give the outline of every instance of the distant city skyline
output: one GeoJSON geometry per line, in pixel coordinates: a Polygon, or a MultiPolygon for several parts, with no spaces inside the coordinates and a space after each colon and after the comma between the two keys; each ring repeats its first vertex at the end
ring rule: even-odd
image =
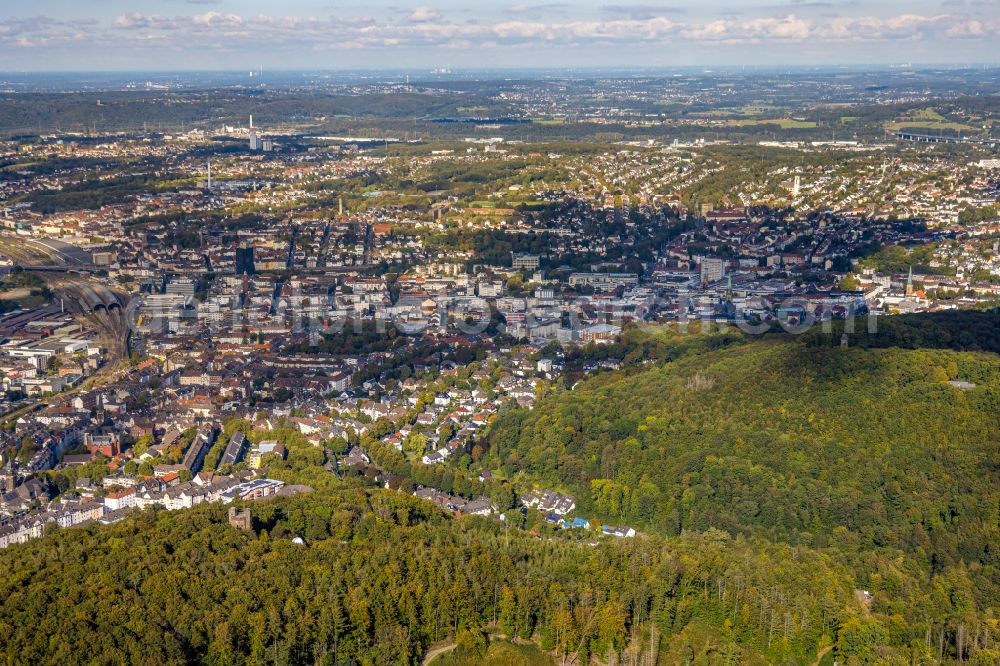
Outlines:
{"type": "Polygon", "coordinates": [[[899,64],[904,63],[983,64],[1000,62],[1000,0],[928,0],[880,2],[801,0],[723,0],[660,2],[502,2],[486,6],[469,0],[452,0],[369,4],[323,0],[169,0],[78,2],[71,0],[40,0],[30,3],[6,3],[0,10],[0,71],[77,71],[313,69],[591,67],[647,67],[745,65],[899,64]]]}

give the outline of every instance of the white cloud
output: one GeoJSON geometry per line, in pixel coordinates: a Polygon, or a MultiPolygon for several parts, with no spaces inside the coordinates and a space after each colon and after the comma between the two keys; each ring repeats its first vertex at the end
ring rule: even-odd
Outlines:
{"type": "Polygon", "coordinates": [[[158,29],[167,30],[177,28],[178,22],[172,19],[159,15],[144,15],[138,12],[131,12],[117,17],[112,24],[114,28],[123,30],[136,29],[158,29]]]}
{"type": "Polygon", "coordinates": [[[192,23],[201,26],[224,26],[243,25],[244,21],[239,15],[233,14],[224,14],[214,11],[208,12],[191,17],[192,23]]]}
{"type": "Polygon", "coordinates": [[[415,22],[424,22],[437,21],[442,18],[441,12],[431,7],[425,6],[418,6],[409,14],[409,20],[415,22]]]}
{"type": "Polygon", "coordinates": [[[986,20],[987,21],[972,19],[951,24],[946,31],[946,35],[951,38],[967,39],[994,38],[992,39],[1000,38],[1000,19],[986,20]]]}
{"type": "Polygon", "coordinates": [[[424,6],[413,10],[404,21],[358,16],[325,17],[256,15],[251,16],[215,11],[171,17],[130,11],[104,24],[89,20],[63,21],[44,17],[0,21],[0,46],[35,47],[77,43],[83,35],[98,48],[109,48],[154,43],[175,49],[238,49],[257,50],[289,44],[317,50],[383,48],[478,49],[547,46],[628,45],[651,43],[728,44],[889,42],[921,39],[990,41],[1000,38],[1000,19],[976,18],[957,13],[926,15],[908,13],[886,17],[870,16],[806,17],[790,14],[780,17],[723,18],[704,21],[675,20],[662,15],[639,18],[628,17],[586,20],[544,19],[527,17],[496,23],[448,20],[432,7],[424,6]]]}
{"type": "Polygon", "coordinates": [[[838,17],[822,20],[806,19],[792,15],[776,18],[729,19],[712,21],[704,24],[684,26],[683,37],[696,41],[713,41],[729,43],[803,42],[885,42],[920,39],[936,35],[948,38],[1000,36],[1000,28],[995,22],[991,25],[978,21],[971,21],[959,15],[940,15],[930,16],[905,14],[891,17],[838,17]]]}

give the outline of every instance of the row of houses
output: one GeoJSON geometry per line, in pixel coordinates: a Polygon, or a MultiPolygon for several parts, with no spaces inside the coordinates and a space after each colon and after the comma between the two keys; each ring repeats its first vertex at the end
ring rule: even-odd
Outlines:
{"type": "Polygon", "coordinates": [[[134,485],[109,492],[102,497],[94,497],[84,486],[82,494],[67,496],[43,509],[29,513],[0,526],[0,548],[41,537],[48,525],[55,524],[62,528],[93,524],[112,524],[121,520],[129,510],[161,507],[167,510],[191,508],[203,503],[231,503],[235,501],[250,501],[278,495],[293,494],[312,490],[303,486],[288,486],[283,482],[275,479],[230,477],[202,474],[185,483],[177,483],[175,478],[163,479],[154,477],[142,480],[134,485]]]}
{"type": "MultiPolygon", "coordinates": [[[[575,499],[570,495],[547,490],[527,492],[521,499],[522,504],[527,507],[535,509],[545,514],[545,520],[548,524],[559,526],[565,529],[591,529],[591,520],[576,516],[572,520],[567,517],[576,509],[575,499]]],[[[636,532],[633,528],[626,526],[618,526],[602,525],[599,529],[603,534],[623,538],[629,538],[635,536],[636,532]]]]}
{"type": "Polygon", "coordinates": [[[414,493],[415,497],[432,502],[441,508],[452,512],[458,515],[475,515],[487,517],[493,515],[496,511],[487,497],[481,497],[471,500],[448,494],[436,489],[427,487],[420,487],[414,493]]]}

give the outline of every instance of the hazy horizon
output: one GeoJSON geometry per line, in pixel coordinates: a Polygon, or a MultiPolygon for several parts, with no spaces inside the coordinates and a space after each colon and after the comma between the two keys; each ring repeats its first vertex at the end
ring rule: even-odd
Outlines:
{"type": "Polygon", "coordinates": [[[839,64],[834,62],[803,65],[721,63],[709,65],[650,66],[639,64],[625,64],[614,66],[586,65],[569,65],[544,67],[518,66],[466,67],[444,66],[440,68],[428,66],[401,67],[397,66],[308,68],[300,67],[216,68],[186,68],[80,69],[0,69],[0,75],[67,75],[80,74],[97,75],[158,74],[162,75],[217,74],[244,75],[253,70],[255,77],[264,74],[406,74],[425,73],[437,75],[490,73],[631,72],[640,72],[654,75],[693,71],[719,73],[760,72],[799,72],[833,70],[852,72],[881,71],[924,71],[943,70],[947,71],[1000,69],[1000,62],[880,62],[839,64]]]}
{"type": "Polygon", "coordinates": [[[258,0],[149,0],[134,2],[115,0],[87,4],[65,0],[40,0],[0,9],[0,56],[8,72],[89,72],[291,70],[394,70],[403,62],[408,69],[471,69],[582,68],[773,66],[862,66],[922,63],[945,65],[1000,62],[1000,0],[918,0],[914,2],[829,2],[821,0],[680,0],[669,3],[617,3],[604,1],[480,4],[468,0],[406,1],[385,5],[332,3],[328,0],[291,0],[281,3],[258,0]]]}

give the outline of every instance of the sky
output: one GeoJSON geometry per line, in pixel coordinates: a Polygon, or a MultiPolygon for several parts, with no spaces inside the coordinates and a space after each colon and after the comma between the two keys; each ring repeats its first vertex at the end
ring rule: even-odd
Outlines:
{"type": "Polygon", "coordinates": [[[0,71],[127,71],[352,69],[629,67],[666,68],[675,66],[897,64],[1000,64],[1000,0],[665,0],[577,0],[565,2],[485,0],[399,0],[386,4],[353,0],[0,0],[0,71]]]}

